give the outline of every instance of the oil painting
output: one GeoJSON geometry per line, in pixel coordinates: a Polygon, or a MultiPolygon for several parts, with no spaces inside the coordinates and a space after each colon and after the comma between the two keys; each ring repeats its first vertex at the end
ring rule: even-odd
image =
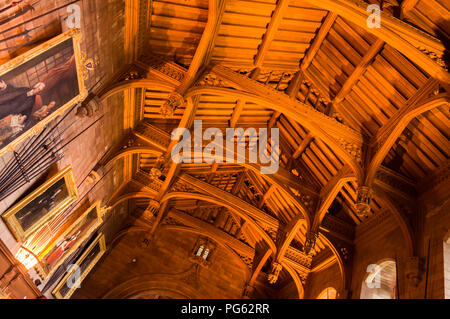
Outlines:
{"type": "Polygon", "coordinates": [[[62,211],[74,202],[78,198],[78,194],[71,166],[70,165],[48,180],[12,207],[6,212],[2,216],[10,230],[19,242],[23,242],[55,215],[62,211]]]}
{"type": "Polygon", "coordinates": [[[81,56],[79,45],[80,34],[77,29],[73,29],[55,38],[0,66],[0,155],[6,152],[14,150],[15,145],[38,132],[53,119],[65,112],[68,108],[81,101],[88,95],[80,72],[81,56]]]}

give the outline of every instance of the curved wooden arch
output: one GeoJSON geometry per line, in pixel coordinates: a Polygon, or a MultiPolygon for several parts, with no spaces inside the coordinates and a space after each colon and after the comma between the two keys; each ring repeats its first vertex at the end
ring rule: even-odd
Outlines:
{"type": "Polygon", "coordinates": [[[253,219],[242,212],[237,208],[224,202],[217,198],[210,196],[202,194],[197,193],[177,192],[170,192],[161,199],[161,203],[176,198],[181,198],[196,199],[216,204],[226,208],[232,211],[237,215],[244,219],[266,242],[269,246],[273,254],[275,254],[277,250],[276,246],[273,240],[253,219]]]}
{"type": "Polygon", "coordinates": [[[119,197],[114,199],[114,201],[110,202],[109,207],[109,209],[113,209],[114,208],[121,203],[130,199],[139,198],[143,198],[154,199],[155,197],[156,196],[152,194],[147,192],[135,192],[131,193],[128,193],[123,195],[119,197]]]}
{"type": "Polygon", "coordinates": [[[291,266],[284,262],[281,262],[281,263],[284,269],[285,268],[292,278],[296,286],[298,294],[298,299],[304,299],[304,290],[303,285],[296,271],[291,266]]]}
{"type": "Polygon", "coordinates": [[[190,97],[198,95],[207,94],[212,95],[231,96],[236,99],[240,99],[257,104],[282,113],[290,117],[310,131],[317,137],[321,139],[325,143],[331,146],[335,153],[343,159],[352,169],[358,178],[362,178],[363,174],[361,166],[356,161],[341,145],[338,141],[327,133],[318,125],[310,121],[305,114],[307,114],[308,110],[302,113],[299,112],[293,108],[286,107],[282,103],[278,104],[270,100],[251,93],[232,89],[218,87],[204,86],[197,86],[190,89],[186,94],[186,96],[190,97]]]}
{"type": "Polygon", "coordinates": [[[349,182],[356,180],[356,177],[351,174],[349,174],[338,178],[335,184],[331,185],[330,189],[326,193],[322,199],[321,197],[321,203],[315,216],[313,225],[310,231],[317,232],[322,222],[325,217],[328,210],[339,193],[344,185],[349,182]]]}
{"type": "Polygon", "coordinates": [[[381,133],[377,134],[375,141],[379,140],[381,134],[387,134],[386,131],[389,131],[388,136],[376,153],[371,161],[367,170],[365,181],[365,185],[371,186],[375,178],[377,170],[392,147],[398,138],[403,132],[412,120],[418,116],[430,110],[446,104],[448,105],[450,100],[450,96],[447,92],[427,99],[422,102],[420,106],[413,105],[401,112],[400,112],[390,119],[381,133]]]}
{"type": "Polygon", "coordinates": [[[175,86],[168,83],[165,83],[155,77],[154,79],[149,78],[145,79],[122,81],[111,86],[106,89],[99,97],[100,101],[103,102],[107,100],[110,97],[116,94],[124,91],[128,89],[139,89],[137,88],[145,89],[149,87],[166,90],[170,92],[174,90],[175,86]]]}
{"type": "MultiPolygon", "coordinates": [[[[302,203],[297,200],[288,188],[288,185],[284,185],[282,179],[279,175],[273,174],[262,174],[260,171],[260,164],[250,163],[247,159],[244,163],[237,162],[232,165],[237,165],[248,169],[265,179],[268,182],[277,186],[278,190],[286,195],[289,200],[294,203],[297,208],[301,214],[297,217],[299,218],[303,217],[308,227],[311,223],[311,220],[309,211],[302,203]]],[[[227,148],[225,146],[223,149],[224,152],[223,161],[225,164],[229,160],[234,162],[234,158],[230,160],[226,155],[227,148]]],[[[196,156],[203,156],[204,159],[203,153],[200,154],[196,152],[192,151],[191,153],[192,159],[196,156]]]]}
{"type": "Polygon", "coordinates": [[[417,48],[422,47],[427,48],[429,51],[434,52],[438,55],[443,56],[446,49],[443,43],[411,25],[399,20],[383,10],[381,12],[382,23],[384,27],[378,28],[370,28],[366,22],[372,13],[367,11],[367,4],[361,1],[347,0],[323,0],[319,1],[313,0],[305,0],[313,5],[329,11],[334,12],[349,21],[351,21],[375,36],[384,41],[404,55],[432,76],[437,78],[446,83],[450,83],[450,74],[428,56],[417,48]]]}
{"type": "Polygon", "coordinates": [[[103,165],[104,167],[109,166],[115,162],[116,161],[127,156],[137,154],[146,154],[153,155],[157,157],[161,156],[163,153],[160,151],[154,149],[154,148],[142,146],[137,146],[139,147],[131,147],[124,149],[121,150],[111,158],[109,158],[103,165]]]}

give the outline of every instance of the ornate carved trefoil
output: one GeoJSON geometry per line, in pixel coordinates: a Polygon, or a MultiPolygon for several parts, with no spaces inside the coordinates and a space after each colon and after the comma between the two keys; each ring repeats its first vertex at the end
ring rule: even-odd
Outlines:
{"type": "Polygon", "coordinates": [[[356,206],[359,217],[367,217],[370,211],[370,204],[372,197],[372,191],[369,187],[365,186],[362,186],[358,188],[356,206]]]}

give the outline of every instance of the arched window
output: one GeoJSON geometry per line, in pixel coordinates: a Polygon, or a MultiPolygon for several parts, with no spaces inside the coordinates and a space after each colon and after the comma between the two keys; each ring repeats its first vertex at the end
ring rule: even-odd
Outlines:
{"type": "Polygon", "coordinates": [[[337,292],[336,289],[332,288],[333,287],[329,287],[327,288],[321,292],[317,298],[318,299],[336,299],[337,292]]]}
{"type": "Polygon", "coordinates": [[[380,262],[376,264],[372,264],[367,267],[367,274],[362,284],[360,299],[396,299],[396,287],[397,275],[396,264],[394,260],[386,260],[380,262]]]}

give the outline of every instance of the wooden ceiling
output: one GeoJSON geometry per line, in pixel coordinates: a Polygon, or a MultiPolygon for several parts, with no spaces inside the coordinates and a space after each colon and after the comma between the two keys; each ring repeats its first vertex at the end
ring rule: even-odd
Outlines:
{"type": "MultiPolygon", "coordinates": [[[[241,256],[246,249],[239,250],[233,240],[239,241],[253,252],[250,257],[255,277],[262,271],[272,272],[270,265],[279,262],[290,275],[302,279],[309,273],[337,260],[343,271],[356,227],[372,216],[388,210],[397,216],[407,242],[412,242],[413,232],[408,227],[414,213],[414,201],[421,192],[421,184],[429,181],[434,172],[448,171],[449,157],[449,74],[445,63],[449,29],[448,20],[450,4],[446,1],[404,0],[398,7],[390,5],[383,8],[381,29],[369,29],[366,24],[368,3],[354,0],[322,1],[302,0],[218,1],[196,0],[151,1],[151,9],[137,15],[146,22],[134,32],[146,39],[137,50],[141,53],[131,69],[140,75],[135,79],[114,85],[103,99],[120,90],[135,93],[135,112],[138,118],[128,150],[118,152],[124,156],[131,156],[133,181],[116,200],[132,199],[137,211],[153,212],[155,228],[169,215],[192,227],[213,226],[218,237],[231,238],[228,242],[241,256]],[[229,127],[280,128],[280,171],[272,176],[260,175],[257,165],[204,163],[176,165],[167,158],[174,144],[169,135],[176,127],[192,127],[193,120],[203,120],[203,130],[213,126],[223,130],[229,127]],[[363,185],[374,191],[369,210],[364,216],[359,209],[358,191],[363,185]],[[303,252],[314,233],[319,233],[311,257],[303,252]],[[162,115],[161,108],[169,105],[175,109],[172,116],[162,115]],[[156,160],[160,154],[167,154],[164,166],[156,160]],[[163,174],[159,179],[152,176],[155,168],[163,174]],[[261,241],[267,246],[261,253],[257,247],[261,241]],[[177,96],[185,97],[177,104],[177,96]]],[[[138,1],[128,0],[136,10],[142,9],[138,1]]]]}

